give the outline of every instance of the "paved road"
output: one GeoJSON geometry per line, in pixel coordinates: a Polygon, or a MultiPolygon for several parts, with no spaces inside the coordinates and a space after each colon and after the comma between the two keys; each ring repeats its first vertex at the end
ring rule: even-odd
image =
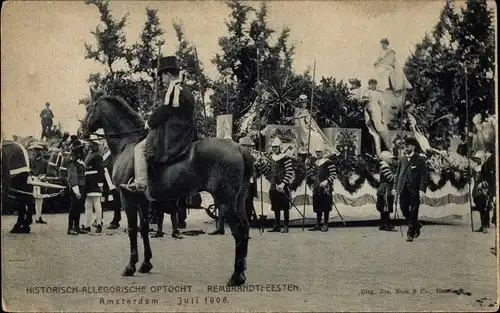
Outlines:
{"type": "MultiPolygon", "coordinates": [[[[66,215],[46,215],[47,225],[32,225],[33,235],[16,235],[8,233],[15,220],[11,217],[2,217],[2,279],[4,309],[11,311],[173,311],[224,312],[247,311],[331,311],[348,310],[393,311],[402,309],[408,311],[436,310],[453,311],[493,311],[495,307],[488,307],[496,302],[497,260],[489,251],[494,245],[494,234],[471,233],[468,226],[424,226],[421,237],[412,243],[407,243],[398,232],[380,232],[376,227],[334,228],[327,233],[302,231],[294,227],[289,234],[267,233],[261,236],[257,230],[252,230],[248,262],[247,286],[256,290],[243,292],[208,292],[215,290],[214,285],[223,285],[232,271],[233,255],[233,241],[230,235],[213,237],[206,235],[186,237],[182,240],[176,240],[168,236],[160,239],[151,239],[153,252],[153,269],[151,274],[125,278],[119,276],[129,257],[128,237],[122,229],[101,234],[70,236],[65,235],[66,215]],[[76,286],[79,293],[37,294],[34,287],[76,286]],[[136,293],[118,293],[103,289],[99,290],[99,286],[134,286],[136,293]],[[175,290],[175,286],[184,286],[185,291],[175,290]],[[178,306],[179,296],[184,304],[178,306]]],[[[214,226],[206,223],[206,218],[188,220],[189,229],[213,230],[214,226]]],[[[106,213],[105,222],[111,219],[110,213],[106,213]]],[[[167,218],[165,230],[171,231],[167,218]]],[[[141,262],[143,248],[140,244],[141,262]]]]}

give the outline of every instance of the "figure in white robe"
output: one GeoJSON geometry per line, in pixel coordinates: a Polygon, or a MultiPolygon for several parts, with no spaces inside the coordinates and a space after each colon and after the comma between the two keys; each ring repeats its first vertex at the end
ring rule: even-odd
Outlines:
{"type": "Polygon", "coordinates": [[[368,83],[369,84],[369,88],[363,95],[362,99],[367,101],[364,108],[365,123],[370,133],[374,139],[376,152],[377,156],[380,156],[382,151],[381,140],[383,141],[389,151],[393,148],[391,143],[388,129],[384,119],[383,113],[386,105],[381,93],[377,88],[377,81],[374,79],[370,79],[368,83]]]}
{"type": "Polygon", "coordinates": [[[383,38],[380,42],[382,50],[374,65],[378,80],[378,90],[391,90],[395,93],[399,93],[405,90],[412,89],[412,86],[407,79],[402,68],[397,60],[395,51],[389,48],[389,41],[383,38]]]}
{"type": "Polygon", "coordinates": [[[303,149],[307,149],[311,155],[314,155],[317,148],[323,147],[328,155],[334,154],[338,154],[338,152],[330,141],[321,130],[307,109],[307,96],[302,94],[299,98],[299,107],[296,108],[294,114],[295,125],[297,125],[299,129],[298,140],[299,147],[303,149]]]}

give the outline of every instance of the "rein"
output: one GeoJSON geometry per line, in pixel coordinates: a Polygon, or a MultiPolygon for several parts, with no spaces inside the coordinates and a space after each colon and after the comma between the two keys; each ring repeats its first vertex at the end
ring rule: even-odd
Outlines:
{"type": "Polygon", "coordinates": [[[128,132],[119,133],[103,134],[98,134],[94,132],[93,133],[89,133],[89,135],[94,135],[98,137],[105,138],[117,138],[126,137],[126,136],[138,134],[142,135],[146,135],[148,131],[145,129],[136,129],[136,130],[128,132]]]}

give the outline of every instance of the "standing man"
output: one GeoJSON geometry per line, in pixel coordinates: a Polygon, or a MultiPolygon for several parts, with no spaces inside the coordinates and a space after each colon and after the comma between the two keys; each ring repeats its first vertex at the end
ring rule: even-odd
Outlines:
{"type": "Polygon", "coordinates": [[[155,166],[163,166],[172,164],[181,159],[189,149],[192,142],[197,140],[196,132],[195,113],[195,100],[193,94],[186,85],[182,83],[179,67],[175,56],[162,57],[152,65],[156,68],[157,62],[159,62],[157,75],[161,76],[162,83],[167,91],[161,101],[156,107],[146,123],[145,127],[151,129],[148,134],[146,139],[135,146],[134,161],[135,181],[130,185],[124,184],[120,186],[130,192],[137,193],[141,193],[145,192],[148,186],[148,161],[152,162],[155,166]]]}
{"type": "MultiPolygon", "coordinates": [[[[495,162],[495,156],[488,151],[484,152],[484,162],[477,168],[478,176],[473,192],[473,199],[477,209],[480,213],[481,219],[481,227],[476,232],[488,233],[488,229],[490,225],[490,211],[492,207],[496,209],[495,201],[496,193],[496,188],[495,173],[496,169],[495,162]]],[[[496,217],[494,214],[493,221],[496,217]]],[[[476,153],[476,159],[477,157],[478,153],[476,153]]]]}
{"type": "Polygon", "coordinates": [[[380,170],[379,172],[380,176],[380,183],[379,187],[377,191],[377,197],[376,208],[380,215],[380,221],[379,230],[388,231],[392,231],[395,227],[391,224],[390,215],[393,211],[394,197],[391,193],[393,189],[394,181],[394,173],[396,169],[393,155],[388,151],[384,151],[381,153],[380,170]]]}
{"type": "Polygon", "coordinates": [[[402,91],[412,89],[412,85],[408,81],[406,77],[402,68],[397,60],[395,51],[389,48],[389,40],[385,38],[380,41],[380,44],[382,49],[378,58],[374,63],[375,69],[378,73],[380,83],[379,90],[392,90],[396,95],[402,91]]]}
{"type": "Polygon", "coordinates": [[[413,137],[407,137],[405,140],[405,154],[399,159],[396,170],[394,188],[391,193],[400,200],[400,207],[408,223],[407,241],[410,242],[415,238],[419,237],[422,225],[418,220],[419,207],[421,199],[425,194],[428,184],[429,175],[425,159],[414,151],[418,144],[417,140],[413,137]]]}
{"type": "Polygon", "coordinates": [[[361,85],[362,87],[360,80],[355,78],[351,78],[350,80],[349,78],[350,88],[350,92],[353,99],[357,100],[361,100],[362,96],[362,92],[361,85]]]}
{"type": "Polygon", "coordinates": [[[317,217],[316,225],[310,230],[320,230],[323,232],[328,232],[329,213],[331,212],[333,203],[333,184],[336,177],[336,168],[334,163],[329,159],[324,156],[324,148],[318,146],[315,151],[316,157],[314,164],[313,179],[314,183],[313,192],[313,210],[317,217]],[[320,227],[322,215],[324,223],[322,227],[320,227]]]}
{"type": "Polygon", "coordinates": [[[77,140],[73,142],[71,149],[71,155],[67,162],[67,180],[70,191],[70,208],[68,218],[68,226],[67,235],[77,235],[80,233],[87,233],[79,228],[80,215],[83,211],[85,206],[85,164],[83,160],[84,156],[84,145],[79,141],[77,140]]]}
{"type": "MultiPolygon", "coordinates": [[[[245,200],[245,205],[247,214],[247,218],[249,222],[253,220],[258,220],[254,208],[253,199],[257,197],[257,188],[256,181],[255,177],[251,177],[250,180],[249,188],[248,188],[245,200]]],[[[244,137],[239,140],[239,144],[249,150],[253,158],[255,164],[254,148],[254,144],[250,137],[244,137]]]]}
{"type": "MultiPolygon", "coordinates": [[[[31,174],[37,177],[47,175],[48,161],[43,158],[43,147],[38,145],[34,145],[27,148],[30,152],[31,174]]],[[[33,186],[34,201],[35,211],[35,222],[41,224],[47,224],[42,218],[43,199],[40,186],[33,186]]]]}
{"type": "Polygon", "coordinates": [[[276,232],[289,233],[288,225],[289,223],[290,199],[291,195],[290,186],[293,178],[294,172],[292,163],[292,159],[281,151],[281,140],[277,137],[275,137],[271,144],[272,151],[273,153],[271,157],[271,181],[269,193],[271,204],[271,210],[274,211],[275,217],[275,226],[268,232],[276,232]],[[284,226],[282,230],[281,228],[280,213],[282,210],[284,214],[284,226]]]}
{"type": "Polygon", "coordinates": [[[47,141],[49,139],[53,122],[54,115],[50,108],[50,104],[48,102],[45,104],[45,108],[41,111],[40,115],[42,128],[42,133],[41,138],[43,141],[44,137],[47,141]]]}
{"type": "Polygon", "coordinates": [[[96,233],[102,233],[102,214],[101,197],[103,189],[104,179],[104,169],[103,160],[99,150],[99,144],[94,141],[89,141],[88,148],[89,152],[85,160],[86,171],[85,172],[85,184],[86,188],[85,207],[85,223],[83,230],[89,232],[91,231],[92,212],[95,208],[96,218],[96,233]]]}
{"type": "Polygon", "coordinates": [[[385,123],[383,114],[386,105],[381,93],[377,88],[378,81],[374,79],[370,79],[368,82],[368,89],[363,96],[363,100],[367,101],[364,108],[365,123],[375,142],[375,149],[378,157],[382,153],[381,139],[388,149],[392,148],[389,135],[389,131],[385,123]]]}

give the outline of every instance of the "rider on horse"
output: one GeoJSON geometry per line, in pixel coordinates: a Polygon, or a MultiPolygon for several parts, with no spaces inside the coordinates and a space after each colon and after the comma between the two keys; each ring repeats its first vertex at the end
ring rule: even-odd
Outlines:
{"type": "MultiPolygon", "coordinates": [[[[144,193],[148,185],[148,161],[156,165],[168,165],[182,158],[189,149],[191,143],[196,140],[195,123],[194,117],[195,109],[195,100],[193,95],[189,89],[182,83],[180,76],[180,70],[177,64],[177,60],[175,56],[167,56],[159,59],[158,72],[166,92],[156,107],[146,123],[146,128],[150,129],[146,139],[135,146],[134,155],[135,182],[131,184],[123,184],[119,186],[131,192],[144,193]]],[[[158,61],[154,61],[153,66],[155,66],[158,61]]]]}

